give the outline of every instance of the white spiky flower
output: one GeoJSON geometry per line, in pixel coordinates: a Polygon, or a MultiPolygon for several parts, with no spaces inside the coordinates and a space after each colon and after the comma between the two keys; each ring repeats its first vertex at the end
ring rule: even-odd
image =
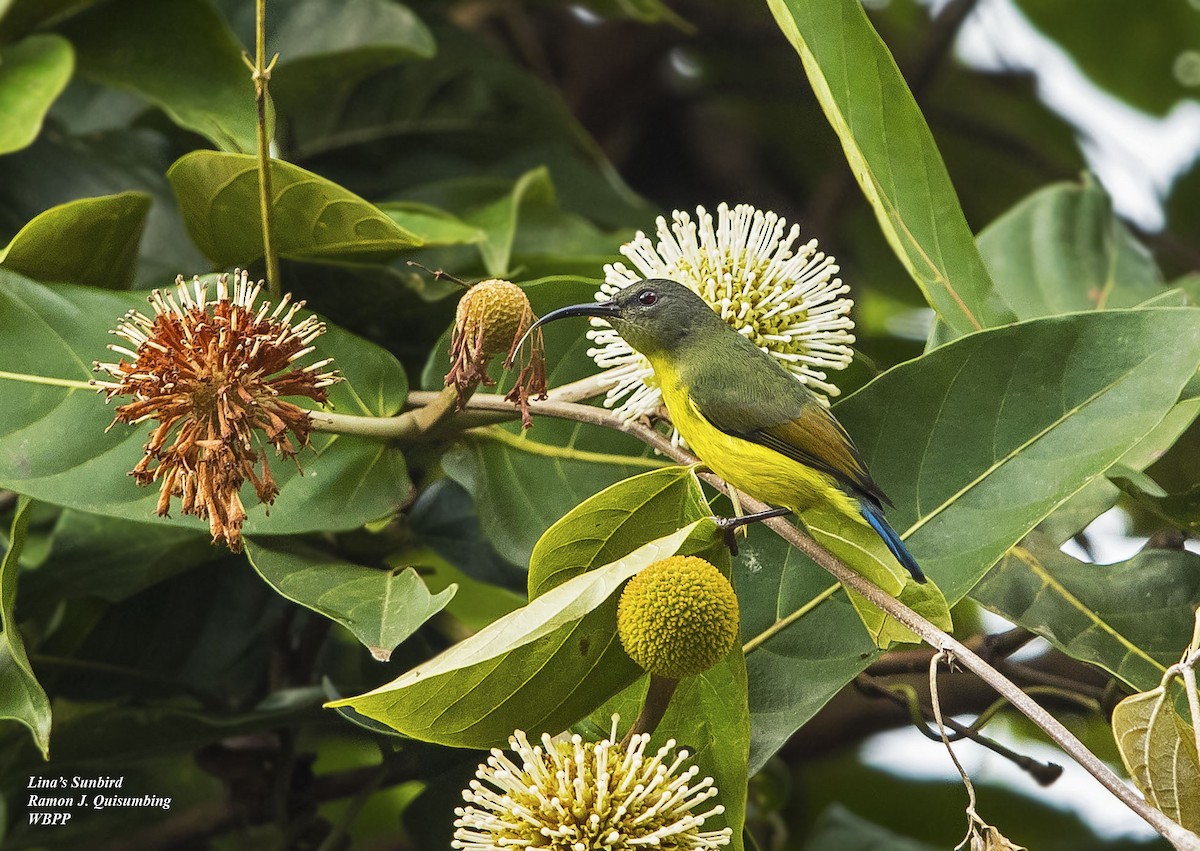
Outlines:
{"type": "MultiPolygon", "coordinates": [[[[605,280],[595,298],[608,299],[621,289],[646,278],[669,278],[690,288],[706,301],[729,325],[773,357],[799,381],[832,397],[841,392],[828,379],[827,370],[840,370],[851,362],[854,324],[848,315],[853,301],[843,297],[849,289],[836,274],[840,270],[833,257],[818,250],[816,239],[795,247],[801,230],[773,212],[763,212],[745,203],[730,209],[724,202],[717,207],[717,221],[701,206],[694,221],[686,211],[674,210],[670,227],[664,217],[657,218],[657,245],[641,231],[619,250],[636,268],[631,269],[621,262],[605,265],[605,280]]],[[[587,335],[597,344],[587,352],[612,382],[604,403],[628,421],[657,412],[662,400],[647,359],[635,351],[603,320],[593,319],[594,328],[587,335]]]]}
{"type": "Polygon", "coordinates": [[[580,735],[553,739],[546,733],[535,747],[519,729],[508,742],[520,760],[520,766],[495,748],[462,795],[469,806],[456,808],[455,832],[452,847],[464,851],[504,851],[515,848],[535,848],[550,851],[637,851],[648,848],[699,851],[728,845],[732,830],[699,831],[706,820],[725,811],[719,804],[700,813],[692,812],[718,793],[711,776],[691,784],[700,770],[694,765],[680,771],[690,754],[684,749],[671,759],[676,743],[672,739],[650,757],[645,752],[649,734],[635,735],[627,748],[615,743],[618,717],[614,716],[610,736],[599,742],[584,742],[580,735]]]}

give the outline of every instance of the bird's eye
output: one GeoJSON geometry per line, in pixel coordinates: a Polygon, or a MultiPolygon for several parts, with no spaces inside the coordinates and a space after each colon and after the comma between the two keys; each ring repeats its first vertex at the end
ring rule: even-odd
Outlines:
{"type": "Polygon", "coordinates": [[[652,306],[658,301],[658,294],[652,290],[645,290],[638,294],[638,302],[644,306],[652,306]]]}

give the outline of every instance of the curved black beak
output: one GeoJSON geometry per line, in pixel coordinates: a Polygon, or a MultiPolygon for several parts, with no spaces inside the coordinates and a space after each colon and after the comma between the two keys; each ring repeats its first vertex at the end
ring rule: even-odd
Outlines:
{"type": "Polygon", "coordinates": [[[565,307],[555,310],[538,319],[527,331],[513,351],[519,351],[531,334],[537,329],[551,322],[564,318],[585,316],[589,317],[608,318],[619,316],[620,312],[616,304],[610,300],[605,302],[578,304],[565,307]]]}

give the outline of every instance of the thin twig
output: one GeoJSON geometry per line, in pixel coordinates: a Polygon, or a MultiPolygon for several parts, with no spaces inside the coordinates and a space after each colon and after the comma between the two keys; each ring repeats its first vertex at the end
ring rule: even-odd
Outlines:
{"type": "Polygon", "coordinates": [[[277,257],[273,249],[271,239],[272,203],[273,195],[271,186],[270,157],[270,139],[267,125],[268,83],[278,58],[278,53],[267,63],[265,57],[265,12],[266,0],[256,0],[256,35],[255,58],[252,64],[248,56],[242,55],[251,72],[251,77],[255,87],[260,214],[263,247],[268,289],[274,299],[281,297],[281,284],[277,257]]]}
{"type": "MultiPolygon", "coordinates": [[[[1200,851],[1200,838],[1152,807],[1064,726],[1018,687],[965,645],[943,631],[925,618],[854,571],[787,520],[776,518],[764,521],[765,525],[836,578],[840,582],[892,617],[938,651],[945,651],[964,667],[974,672],[1005,698],[1114,795],[1181,851],[1200,851]]],[[[680,464],[696,464],[697,459],[655,430],[639,422],[626,422],[610,411],[590,405],[583,405],[552,398],[544,401],[530,401],[530,408],[533,413],[597,425],[630,434],[680,464]]],[[[467,410],[510,411],[515,416],[510,404],[493,394],[476,394],[467,403],[467,410]]],[[[742,493],[741,502],[751,513],[768,510],[770,506],[742,493]]],[[[712,474],[701,474],[704,479],[723,492],[731,490],[727,484],[712,474]]],[[[320,421],[314,415],[314,428],[320,421]]]]}
{"type": "MultiPolygon", "coordinates": [[[[1048,786],[1061,776],[1062,767],[1053,763],[1044,763],[1017,752],[981,733],[980,729],[999,707],[1005,706],[1007,702],[1002,699],[986,709],[971,725],[963,725],[952,718],[944,719],[943,726],[948,727],[956,733],[955,740],[967,738],[1003,757],[1028,773],[1042,786],[1048,786]]],[[[931,711],[921,706],[915,689],[909,685],[887,685],[866,674],[860,674],[855,681],[865,690],[884,698],[907,710],[914,727],[925,736],[934,741],[945,741],[948,737],[942,729],[937,735],[928,729],[927,722],[935,719],[931,711]]]]}

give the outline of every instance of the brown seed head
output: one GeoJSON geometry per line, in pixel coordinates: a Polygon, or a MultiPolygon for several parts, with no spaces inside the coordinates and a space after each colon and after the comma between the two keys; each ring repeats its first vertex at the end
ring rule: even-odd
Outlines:
{"type": "MultiPolygon", "coordinates": [[[[492,278],[471,286],[458,304],[451,342],[451,368],[445,379],[445,384],[456,388],[460,410],[479,384],[490,386],[496,383],[487,374],[488,365],[493,357],[506,354],[505,367],[510,368],[517,353],[517,345],[536,319],[525,292],[514,283],[492,278]]],[[[540,329],[533,336],[529,353],[523,360],[521,371],[513,388],[505,397],[520,407],[525,428],[532,426],[528,405],[530,397],[545,397],[546,381],[540,329]]]]}
{"type": "Polygon", "coordinates": [[[267,461],[264,443],[272,445],[279,456],[291,458],[309,441],[310,424],[306,410],[280,397],[304,396],[324,404],[328,386],[341,378],[333,371],[323,371],[332,358],[298,368],[291,364],[313,351],[312,343],[326,328],[314,315],[291,325],[303,302],[291,304],[287,294],[272,312],[268,303],[253,307],[263,283],[251,284],[245,271],[217,279],[215,300],[208,300],[209,286],[195,277],[190,285],[179,276],[175,293],[154,290],[148,299],[154,310],[153,317],[131,310],[112,333],[135,347],[108,346],[122,356],[116,363],[95,362],[94,370],[108,372],[114,380],[92,381],[109,399],[129,395],[134,400],[117,407],[115,421],[131,424],[156,420],[142,459],[130,473],[140,485],[161,481],[157,514],[167,516],[172,496],[180,498],[182,512],[209,520],[213,541],[222,540],[235,552],[241,548],[241,529],[246,513],[238,491],[248,478],[261,502],[271,504],[278,492],[267,461]],[[261,473],[254,469],[261,456],[261,473]]]}

